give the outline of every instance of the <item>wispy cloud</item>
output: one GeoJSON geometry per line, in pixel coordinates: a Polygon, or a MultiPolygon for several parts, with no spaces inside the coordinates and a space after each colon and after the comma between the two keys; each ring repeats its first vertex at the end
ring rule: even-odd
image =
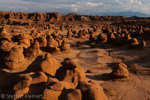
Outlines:
{"type": "Polygon", "coordinates": [[[115,12],[130,11],[137,11],[146,13],[150,14],[149,9],[150,11],[150,5],[149,7],[150,2],[149,0],[149,3],[144,3],[148,1],[146,0],[110,0],[112,1],[108,0],[82,0],[84,1],[77,0],[71,1],[73,0],[57,0],[53,1],[49,0],[2,0],[0,2],[0,10],[6,10],[15,11],[20,12],[18,11],[29,12],[52,12],[67,13],[74,12],[80,14],[91,14],[95,13],[95,14],[111,12],[115,12]]]}

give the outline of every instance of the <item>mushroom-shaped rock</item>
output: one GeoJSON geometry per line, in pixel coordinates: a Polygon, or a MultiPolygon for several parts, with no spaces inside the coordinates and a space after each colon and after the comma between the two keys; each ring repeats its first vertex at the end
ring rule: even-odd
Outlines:
{"type": "Polygon", "coordinates": [[[42,36],[38,38],[38,40],[40,47],[46,47],[47,45],[47,41],[46,37],[42,36]]]}
{"type": "MultiPolygon", "coordinates": [[[[20,90],[30,86],[32,79],[29,75],[20,75],[15,77],[17,78],[15,80],[17,81],[13,86],[13,90],[16,90],[14,91],[19,90],[20,90]]],[[[16,81],[14,81],[14,82],[15,82],[16,81]]]]}
{"type": "Polygon", "coordinates": [[[133,47],[138,45],[139,43],[137,39],[136,38],[132,38],[131,41],[131,46],[133,47]]]}
{"type": "Polygon", "coordinates": [[[12,39],[12,35],[11,34],[7,32],[5,27],[3,27],[0,33],[0,38],[3,39],[7,40],[11,42],[12,42],[11,37],[12,39]]]}
{"type": "Polygon", "coordinates": [[[76,68],[78,65],[76,62],[70,59],[66,59],[62,62],[61,63],[64,67],[71,68],[76,68]]]}
{"type": "Polygon", "coordinates": [[[90,35],[89,40],[93,41],[94,39],[94,35],[93,31],[90,31],[89,33],[90,35]]]}
{"type": "Polygon", "coordinates": [[[102,87],[100,85],[93,82],[89,82],[87,83],[83,81],[79,81],[77,88],[77,89],[81,89],[81,90],[83,94],[83,99],[86,100],[108,100],[103,91],[102,87]]]}
{"type": "Polygon", "coordinates": [[[54,41],[54,38],[50,37],[47,43],[47,45],[52,45],[58,47],[58,43],[55,39],[54,41]]]}
{"type": "Polygon", "coordinates": [[[54,76],[56,72],[56,71],[58,68],[58,63],[56,59],[52,57],[48,52],[45,56],[46,57],[41,58],[43,57],[39,56],[36,58],[40,58],[40,61],[29,66],[27,70],[25,71],[28,72],[37,72],[41,71],[51,75],[54,76]]]}
{"type": "Polygon", "coordinates": [[[26,63],[23,53],[23,47],[20,45],[16,45],[18,46],[13,47],[10,51],[6,56],[4,59],[5,63],[6,66],[10,69],[15,69],[22,66],[22,65],[26,64],[26,63]]]}
{"type": "Polygon", "coordinates": [[[12,47],[16,46],[16,43],[10,42],[6,40],[3,40],[1,45],[0,48],[2,51],[9,51],[13,48],[12,47]]]}
{"type": "Polygon", "coordinates": [[[129,74],[129,71],[127,69],[127,65],[123,63],[119,63],[115,65],[114,65],[112,69],[113,69],[112,74],[114,78],[127,78],[129,74]]]}
{"type": "Polygon", "coordinates": [[[32,79],[29,75],[19,74],[21,75],[16,74],[12,73],[14,74],[10,74],[12,79],[8,79],[10,80],[10,84],[8,81],[9,87],[10,88],[12,86],[11,90],[12,88],[15,94],[15,95],[19,95],[17,96],[15,96],[13,100],[15,100],[22,97],[23,95],[29,92],[29,87],[31,83],[32,79]]]}
{"type": "Polygon", "coordinates": [[[25,49],[24,55],[28,57],[35,56],[39,55],[40,51],[40,49],[39,42],[37,41],[35,41],[29,48],[25,49]]]}
{"type": "Polygon", "coordinates": [[[85,77],[84,71],[79,65],[75,68],[70,68],[62,66],[57,70],[55,76],[58,80],[62,81],[66,81],[71,82],[75,84],[76,87],[78,83],[78,81],[83,81],[87,82],[86,75],[85,77]]]}
{"type": "Polygon", "coordinates": [[[3,33],[7,33],[6,28],[7,27],[2,27],[1,34],[3,33]]]}
{"type": "Polygon", "coordinates": [[[19,90],[27,87],[30,86],[31,82],[32,81],[26,80],[24,80],[20,82],[15,85],[13,89],[15,90],[19,90]]]}
{"type": "Polygon", "coordinates": [[[48,52],[52,53],[55,54],[53,53],[57,54],[61,53],[60,50],[61,49],[52,45],[48,45],[47,48],[48,52]]]}
{"type": "Polygon", "coordinates": [[[45,89],[43,93],[43,95],[42,100],[58,100],[59,95],[60,97],[61,91],[56,91],[49,89],[45,89]]]}
{"type": "Polygon", "coordinates": [[[60,46],[61,51],[66,51],[67,53],[70,48],[70,44],[66,44],[68,43],[68,41],[64,39],[62,42],[61,47],[60,46]]]}
{"type": "Polygon", "coordinates": [[[143,39],[139,44],[139,47],[144,48],[146,47],[146,43],[143,39]]]}
{"type": "Polygon", "coordinates": [[[56,72],[56,71],[58,68],[58,62],[55,58],[51,57],[45,57],[41,63],[39,65],[40,68],[38,69],[42,69],[40,70],[54,76],[56,72]]]}
{"type": "Polygon", "coordinates": [[[103,33],[100,33],[98,36],[98,41],[105,42],[107,42],[107,34],[103,33]]]}
{"type": "Polygon", "coordinates": [[[68,30],[67,34],[67,38],[71,38],[73,35],[74,34],[70,31],[72,30],[68,30]]]}
{"type": "Polygon", "coordinates": [[[131,38],[130,34],[126,34],[124,38],[125,43],[129,43],[130,42],[132,38],[131,38]]]}
{"type": "Polygon", "coordinates": [[[63,100],[83,100],[83,98],[82,93],[80,89],[76,89],[72,90],[68,93],[64,93],[63,98],[62,96],[63,100]]]}
{"type": "Polygon", "coordinates": [[[115,40],[115,36],[114,33],[111,32],[111,33],[107,35],[108,37],[109,42],[110,41],[114,41],[115,40]]]}
{"type": "Polygon", "coordinates": [[[79,39],[80,38],[84,38],[83,31],[84,30],[80,30],[78,34],[79,39]]]}
{"type": "Polygon", "coordinates": [[[140,29],[138,33],[138,35],[142,35],[144,33],[143,30],[144,29],[140,29]]]}
{"type": "Polygon", "coordinates": [[[30,39],[23,39],[19,40],[19,45],[21,45],[25,48],[27,49],[30,45],[30,39]]]}

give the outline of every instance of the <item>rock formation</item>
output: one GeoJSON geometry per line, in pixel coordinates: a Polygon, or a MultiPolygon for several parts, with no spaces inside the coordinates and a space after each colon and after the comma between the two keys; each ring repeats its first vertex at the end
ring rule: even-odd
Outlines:
{"type": "Polygon", "coordinates": [[[74,61],[71,61],[74,63],[70,63],[72,62],[67,58],[62,62],[63,66],[62,66],[57,70],[55,75],[57,79],[59,79],[61,81],[66,81],[74,83],[75,87],[76,85],[77,87],[78,81],[83,81],[87,82],[87,80],[84,74],[84,70],[79,66],[78,67],[74,61]],[[72,67],[75,66],[77,67],[72,67]]]}
{"type": "Polygon", "coordinates": [[[10,51],[6,56],[4,59],[5,63],[6,66],[10,69],[15,69],[24,65],[25,63],[26,65],[26,61],[23,54],[23,47],[20,45],[16,45],[18,46],[13,47],[10,51]]]}
{"type": "Polygon", "coordinates": [[[39,42],[37,41],[35,41],[29,48],[25,49],[24,54],[26,57],[30,57],[39,55],[40,51],[40,49],[39,42]]]}
{"type": "Polygon", "coordinates": [[[114,66],[112,68],[113,71],[112,72],[113,77],[116,78],[127,78],[129,74],[128,70],[127,69],[127,65],[123,63],[119,63],[114,66]]]}

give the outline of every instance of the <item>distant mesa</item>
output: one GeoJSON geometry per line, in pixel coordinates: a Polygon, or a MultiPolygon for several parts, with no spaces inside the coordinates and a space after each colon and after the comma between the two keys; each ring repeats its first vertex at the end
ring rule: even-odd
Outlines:
{"type": "Polygon", "coordinates": [[[78,16],[78,14],[74,13],[68,13],[67,16],[78,16]]]}
{"type": "Polygon", "coordinates": [[[130,11],[125,11],[127,12],[120,12],[112,14],[109,15],[112,16],[120,16],[129,17],[133,16],[140,17],[150,17],[150,15],[143,13],[130,11]]]}

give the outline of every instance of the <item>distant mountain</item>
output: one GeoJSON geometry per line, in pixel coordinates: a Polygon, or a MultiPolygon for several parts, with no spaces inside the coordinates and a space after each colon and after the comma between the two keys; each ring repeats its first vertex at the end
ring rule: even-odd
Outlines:
{"type": "Polygon", "coordinates": [[[127,12],[120,12],[109,15],[112,16],[122,16],[129,17],[133,16],[142,17],[150,17],[150,15],[143,13],[130,11],[125,11],[127,12]]]}

